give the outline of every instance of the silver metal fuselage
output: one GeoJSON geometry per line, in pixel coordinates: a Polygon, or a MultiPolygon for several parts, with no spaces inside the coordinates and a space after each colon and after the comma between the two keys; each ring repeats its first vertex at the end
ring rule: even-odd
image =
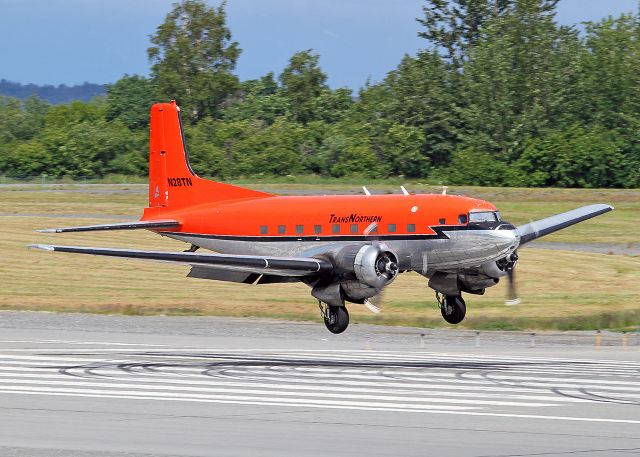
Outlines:
{"type": "MultiPolygon", "coordinates": [[[[400,270],[412,270],[424,274],[430,271],[452,271],[468,268],[478,267],[485,263],[498,260],[513,252],[518,247],[519,239],[516,230],[487,229],[477,230],[448,230],[442,230],[446,237],[435,239],[418,239],[420,235],[407,235],[402,239],[385,240],[385,236],[372,236],[368,242],[377,241],[383,243],[398,255],[399,266],[400,270]]],[[[173,233],[166,236],[213,251],[225,254],[278,256],[291,257],[310,257],[331,251],[335,251],[344,246],[364,243],[360,241],[323,240],[320,236],[316,239],[301,238],[291,241],[280,241],[274,240],[262,241],[257,236],[255,240],[226,238],[212,238],[195,234],[181,234],[173,233]]]]}

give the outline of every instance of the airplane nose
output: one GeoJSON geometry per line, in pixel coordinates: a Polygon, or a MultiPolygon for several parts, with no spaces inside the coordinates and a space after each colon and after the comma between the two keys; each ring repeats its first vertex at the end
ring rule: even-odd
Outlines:
{"type": "Polygon", "coordinates": [[[508,223],[504,223],[497,227],[495,231],[496,239],[496,243],[500,251],[505,250],[512,252],[516,250],[519,244],[520,238],[518,233],[516,227],[508,223]]]}

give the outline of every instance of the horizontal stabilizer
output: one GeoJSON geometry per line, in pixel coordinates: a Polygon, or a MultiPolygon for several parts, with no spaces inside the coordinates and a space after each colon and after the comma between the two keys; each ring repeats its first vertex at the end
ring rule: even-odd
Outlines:
{"type": "Polygon", "coordinates": [[[181,224],[175,220],[154,220],[152,221],[144,221],[128,222],[109,224],[104,224],[84,226],[57,228],[53,228],[38,230],[36,232],[47,233],[81,232],[92,231],[119,230],[150,229],[154,229],[175,228],[181,224]]]}
{"type": "Polygon", "coordinates": [[[614,207],[604,204],[594,204],[573,210],[536,221],[517,227],[517,231],[520,236],[520,246],[538,238],[568,227],[578,223],[611,211],[614,207]]]}
{"type": "Polygon", "coordinates": [[[136,259],[162,261],[194,266],[208,266],[235,271],[239,271],[252,273],[299,277],[322,273],[330,271],[333,267],[331,263],[322,259],[310,258],[253,256],[187,252],[148,251],[109,248],[67,246],[37,244],[28,247],[49,251],[86,254],[136,259]]]}

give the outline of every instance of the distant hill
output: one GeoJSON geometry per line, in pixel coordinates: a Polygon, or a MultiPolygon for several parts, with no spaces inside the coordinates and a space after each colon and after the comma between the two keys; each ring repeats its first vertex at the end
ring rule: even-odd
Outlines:
{"type": "Polygon", "coordinates": [[[0,82],[0,95],[23,99],[34,95],[53,104],[62,104],[77,100],[87,101],[96,96],[107,94],[105,85],[86,83],[79,85],[69,86],[62,84],[57,86],[47,85],[22,84],[1,79],[0,82]]]}

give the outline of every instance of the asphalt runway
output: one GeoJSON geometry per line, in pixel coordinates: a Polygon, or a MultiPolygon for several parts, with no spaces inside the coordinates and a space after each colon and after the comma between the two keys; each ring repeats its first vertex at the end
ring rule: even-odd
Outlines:
{"type": "Polygon", "coordinates": [[[465,456],[640,455],[640,347],[607,347],[597,351],[589,344],[529,346],[515,336],[497,339],[485,334],[483,342],[458,338],[456,332],[436,332],[427,343],[416,337],[418,330],[353,325],[345,335],[330,336],[320,324],[290,323],[250,319],[103,316],[0,312],[0,456],[15,456],[275,456],[292,455],[407,456],[465,456]]]}

